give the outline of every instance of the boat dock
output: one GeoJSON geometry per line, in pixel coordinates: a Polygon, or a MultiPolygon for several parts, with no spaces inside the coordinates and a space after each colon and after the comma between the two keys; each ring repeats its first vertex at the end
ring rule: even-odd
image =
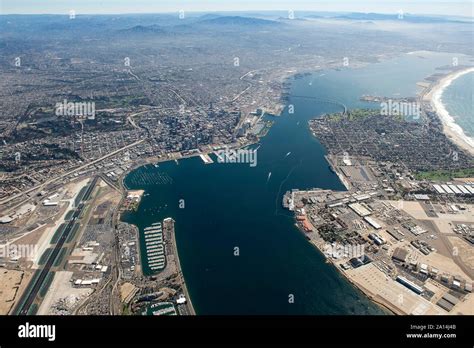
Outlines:
{"type": "Polygon", "coordinates": [[[212,160],[208,154],[201,154],[199,155],[201,159],[202,159],[205,164],[211,164],[215,162],[212,160]]]}
{"type": "Polygon", "coordinates": [[[144,236],[146,251],[146,255],[147,261],[149,268],[153,271],[158,271],[164,269],[166,261],[162,227],[161,223],[155,222],[151,226],[144,228],[144,236]]]}
{"type": "MultiPolygon", "coordinates": [[[[148,225],[141,231],[140,239],[141,249],[141,258],[145,267],[144,276],[151,276],[150,281],[160,284],[164,287],[173,287],[178,291],[172,297],[170,302],[175,309],[177,314],[182,315],[194,315],[196,314],[188,292],[182,272],[176,243],[175,232],[175,221],[171,218],[166,218],[161,222],[155,222],[148,225]]],[[[163,301],[153,305],[148,308],[163,305],[163,301]]],[[[153,311],[146,310],[143,314],[151,315],[153,311]]]]}

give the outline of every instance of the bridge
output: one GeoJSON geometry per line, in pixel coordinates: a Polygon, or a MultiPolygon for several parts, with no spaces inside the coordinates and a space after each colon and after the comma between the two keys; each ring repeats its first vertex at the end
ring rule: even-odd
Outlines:
{"type": "Polygon", "coordinates": [[[343,115],[346,115],[347,113],[347,106],[343,103],[338,101],[327,99],[315,97],[298,95],[289,95],[288,98],[300,98],[313,100],[318,102],[332,104],[343,108],[343,115]]]}

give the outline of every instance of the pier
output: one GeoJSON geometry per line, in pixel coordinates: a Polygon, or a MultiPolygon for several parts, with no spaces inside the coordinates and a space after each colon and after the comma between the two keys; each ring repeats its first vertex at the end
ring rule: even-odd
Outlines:
{"type": "Polygon", "coordinates": [[[211,164],[215,162],[212,160],[208,154],[201,154],[199,155],[201,159],[202,159],[205,164],[211,164]]]}

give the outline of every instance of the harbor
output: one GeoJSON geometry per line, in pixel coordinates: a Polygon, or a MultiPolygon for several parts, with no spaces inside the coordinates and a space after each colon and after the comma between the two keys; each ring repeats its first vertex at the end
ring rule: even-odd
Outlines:
{"type": "MultiPolygon", "coordinates": [[[[324,76],[314,74],[292,81],[288,96],[316,96],[318,100],[303,98],[288,99],[294,106],[295,113],[291,114],[286,110],[277,118],[267,136],[261,139],[258,151],[258,165],[254,167],[239,164],[219,165],[204,165],[201,158],[181,159],[178,166],[172,161],[160,163],[159,170],[151,166],[138,168],[127,175],[124,183],[131,189],[145,188],[140,178],[151,176],[158,172],[167,174],[173,180],[167,185],[147,184],[145,196],[138,210],[128,220],[141,228],[170,215],[175,219],[181,267],[196,311],[199,315],[240,314],[292,314],[297,315],[332,314],[337,315],[386,314],[351,284],[333,267],[325,262],[324,255],[318,252],[295,227],[293,213],[282,207],[282,196],[293,189],[306,190],[317,187],[323,190],[348,191],[326,159],[327,153],[308,128],[308,122],[319,115],[344,112],[344,107],[320,100],[338,100],[349,109],[374,106],[360,100],[363,95],[397,96],[403,90],[403,97],[417,96],[416,82],[435,72],[435,68],[442,65],[446,56],[423,59],[408,55],[401,58],[359,69],[325,72],[324,76]],[[401,80],[380,84],[387,69],[400,73],[401,80]],[[288,304],[288,293],[295,295],[296,303],[288,304]],[[184,209],[178,204],[182,198],[185,202],[184,209]],[[233,254],[236,246],[240,253],[239,257],[233,254]],[[365,80],[364,84],[357,83],[362,75],[365,80]],[[331,90],[327,89],[328,84],[335,87],[331,90]],[[265,293],[265,301],[260,300],[265,293]]],[[[294,200],[286,203],[296,209],[294,200]]]]}
{"type": "Polygon", "coordinates": [[[153,223],[152,226],[145,228],[143,232],[146,249],[146,253],[147,263],[150,270],[154,272],[159,271],[165,268],[166,259],[165,254],[163,240],[163,234],[162,227],[161,223],[153,223]]]}
{"type": "Polygon", "coordinates": [[[135,276],[127,279],[134,281],[126,284],[127,293],[124,297],[125,301],[131,312],[146,315],[196,315],[187,289],[181,269],[178,254],[175,235],[175,222],[172,218],[168,217],[160,221],[155,220],[139,228],[139,236],[140,246],[137,251],[141,262],[140,270],[135,270],[135,276]]]}

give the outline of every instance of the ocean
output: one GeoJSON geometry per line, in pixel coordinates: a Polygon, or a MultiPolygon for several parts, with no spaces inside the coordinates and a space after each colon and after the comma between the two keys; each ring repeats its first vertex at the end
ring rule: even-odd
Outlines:
{"type": "Polygon", "coordinates": [[[304,235],[295,227],[292,214],[281,207],[282,197],[287,190],[319,187],[324,189],[345,190],[338,178],[329,168],[324,156],[325,150],[309,131],[308,120],[326,113],[341,111],[341,107],[323,100],[335,100],[349,107],[381,107],[376,104],[369,104],[358,100],[362,95],[367,94],[392,97],[415,96],[418,90],[416,83],[436,72],[436,68],[450,63],[451,55],[439,53],[421,55],[406,54],[394,59],[360,68],[320,71],[300,79],[292,79],[290,94],[297,96],[310,96],[318,99],[290,98],[289,104],[294,105],[294,114],[288,114],[288,108],[278,117],[269,117],[276,122],[258,146],[257,165],[216,163],[206,165],[199,157],[173,162],[160,163],[158,168],[148,165],[132,171],[123,182],[131,189],[144,189],[146,193],[138,211],[124,214],[123,220],[137,225],[141,231],[150,224],[169,216],[176,220],[176,235],[182,269],[197,314],[329,314],[387,314],[350,283],[331,265],[326,263],[323,255],[305,239],[304,235]]]}
{"type": "Polygon", "coordinates": [[[443,92],[441,99],[446,109],[454,120],[463,130],[466,135],[474,139],[474,115],[473,110],[474,102],[474,71],[461,76],[453,81],[443,92]]]}

